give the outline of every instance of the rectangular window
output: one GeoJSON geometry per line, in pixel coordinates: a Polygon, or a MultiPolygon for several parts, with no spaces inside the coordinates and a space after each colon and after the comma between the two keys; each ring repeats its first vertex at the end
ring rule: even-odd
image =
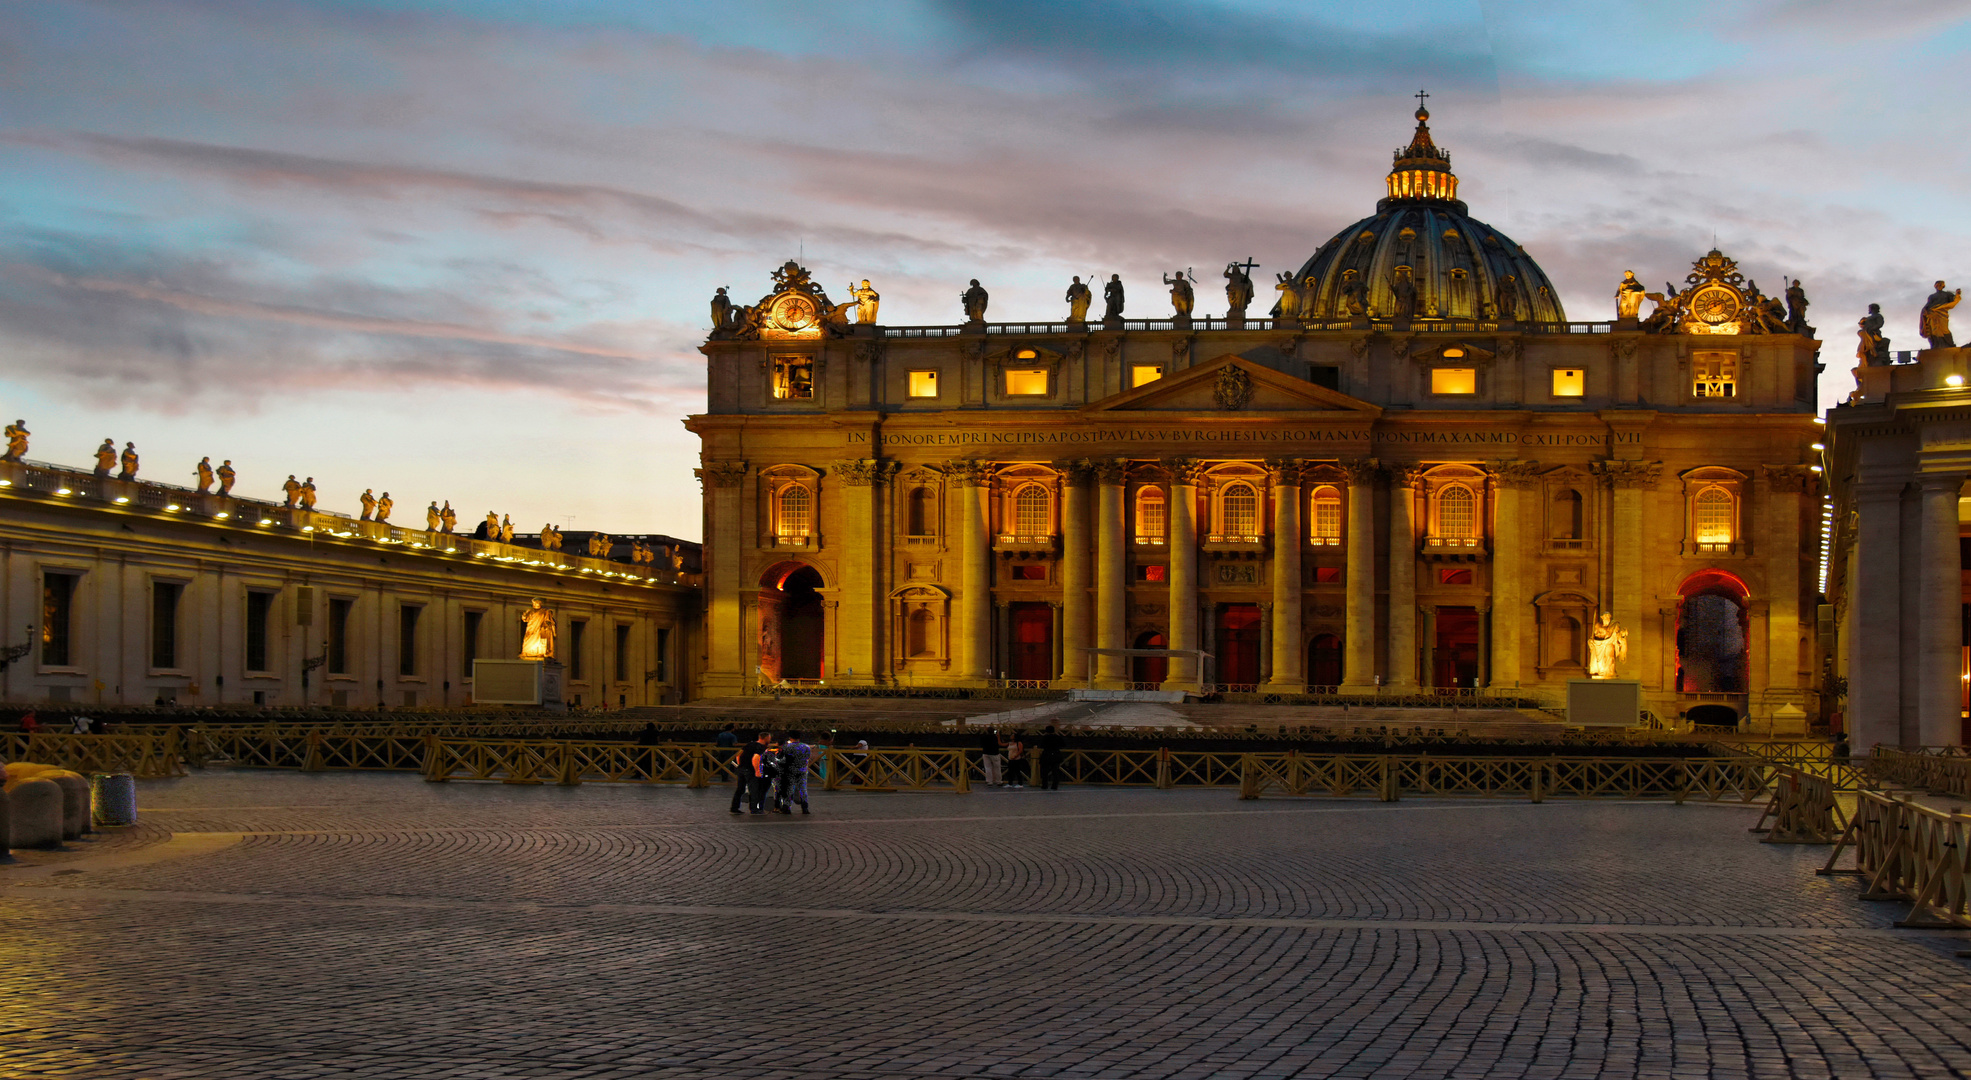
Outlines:
{"type": "Polygon", "coordinates": [[[1339,390],[1339,377],[1340,367],[1331,365],[1311,365],[1309,380],[1314,385],[1333,390],[1339,390]]]}
{"type": "Polygon", "coordinates": [[[168,669],[177,667],[176,641],[179,609],[184,587],[179,583],[154,582],[152,601],[152,634],[151,667],[168,669]]]}
{"type": "Polygon", "coordinates": [[[1551,397],[1580,397],[1584,395],[1585,385],[1585,373],[1583,369],[1552,369],[1551,397]]]}
{"type": "Polygon", "coordinates": [[[1471,395],[1476,393],[1476,368],[1434,368],[1431,372],[1431,393],[1435,395],[1471,395]]]}
{"type": "Polygon", "coordinates": [[[569,635],[569,642],[568,676],[571,681],[582,681],[585,677],[584,652],[584,640],[587,622],[583,620],[574,620],[570,622],[569,635]]]}
{"type": "Polygon", "coordinates": [[[1468,568],[1439,568],[1438,573],[1438,583],[1444,585],[1469,585],[1473,583],[1473,571],[1468,568]]]}
{"type": "Polygon", "coordinates": [[[1164,365],[1137,364],[1131,366],[1131,379],[1130,386],[1134,388],[1162,379],[1164,375],[1164,365]]]}
{"type": "Polygon", "coordinates": [[[935,398],[939,397],[938,382],[938,372],[934,370],[925,370],[921,371],[909,371],[908,376],[908,397],[913,398],[935,398]]]}
{"type": "Polygon", "coordinates": [[[630,681],[630,671],[629,656],[631,633],[631,627],[626,624],[617,624],[615,630],[614,675],[615,681],[621,683],[630,681]]]}
{"type": "Polygon", "coordinates": [[[1165,582],[1167,578],[1167,569],[1165,564],[1143,564],[1136,567],[1136,580],[1146,582],[1165,582]]]}
{"type": "Polygon", "coordinates": [[[245,670],[252,672],[270,672],[270,627],[275,593],[263,591],[249,591],[246,595],[245,628],[245,670]]]}
{"type": "Polygon", "coordinates": [[[399,671],[401,676],[414,676],[418,674],[417,628],[422,609],[419,605],[402,604],[400,609],[399,652],[399,671]]]}
{"type": "Polygon", "coordinates": [[[62,667],[73,664],[73,633],[72,620],[74,595],[78,579],[76,575],[61,573],[44,573],[41,651],[41,665],[62,667]]]}
{"type": "Polygon", "coordinates": [[[1011,567],[1011,576],[1013,580],[1036,581],[1047,581],[1047,567],[1042,564],[1024,564],[1011,567]]]}
{"type": "Polygon", "coordinates": [[[772,394],[774,398],[785,400],[810,400],[814,397],[812,357],[802,356],[775,356],[772,360],[773,377],[772,394]]]}
{"type": "Polygon", "coordinates": [[[1700,352],[1693,355],[1692,362],[1694,377],[1692,396],[1702,398],[1735,398],[1737,354],[1725,352],[1700,352]]]}
{"type": "Polygon", "coordinates": [[[1048,372],[1042,369],[1005,370],[1005,392],[1007,396],[1046,396],[1048,392],[1048,372]]]}
{"type": "Polygon", "coordinates": [[[483,612],[470,610],[463,613],[463,643],[462,678],[471,679],[473,670],[473,662],[479,655],[479,640],[483,617],[483,612]]]}
{"type": "Polygon", "coordinates": [[[354,601],[349,599],[331,598],[329,602],[329,617],[326,666],[329,674],[349,675],[348,629],[354,601]]]}
{"type": "Polygon", "coordinates": [[[661,683],[668,683],[669,679],[668,666],[669,645],[671,634],[670,628],[657,628],[656,633],[656,680],[661,683]]]}
{"type": "Polygon", "coordinates": [[[1326,488],[1316,495],[1312,503],[1312,542],[1317,545],[1337,546],[1341,543],[1343,526],[1341,500],[1333,488],[1326,488]]]}
{"type": "Polygon", "coordinates": [[[1343,580],[1341,567],[1314,567],[1314,581],[1318,584],[1330,584],[1339,583],[1343,580]]]}

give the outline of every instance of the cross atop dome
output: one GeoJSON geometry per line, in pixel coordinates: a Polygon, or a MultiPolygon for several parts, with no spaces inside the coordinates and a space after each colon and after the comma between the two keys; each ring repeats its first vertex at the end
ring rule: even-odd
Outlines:
{"type": "Polygon", "coordinates": [[[1457,179],[1451,171],[1449,152],[1435,145],[1428,127],[1429,113],[1423,102],[1430,95],[1421,89],[1417,94],[1419,105],[1415,113],[1417,126],[1409,145],[1395,151],[1393,168],[1387,179],[1389,198],[1408,200],[1456,200],[1457,179]]]}

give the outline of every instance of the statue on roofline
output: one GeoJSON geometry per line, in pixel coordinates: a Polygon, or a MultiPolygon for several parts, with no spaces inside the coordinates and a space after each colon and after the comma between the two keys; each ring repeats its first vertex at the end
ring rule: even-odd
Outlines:
{"type": "Polygon", "coordinates": [[[989,294],[980,284],[978,279],[970,279],[969,287],[961,294],[961,302],[968,321],[973,322],[983,322],[989,302],[989,294]]]}
{"type": "Polygon", "coordinates": [[[394,501],[386,490],[378,499],[374,519],[377,523],[387,523],[394,506],[394,501]]]}
{"type": "Polygon", "coordinates": [[[27,451],[30,432],[25,426],[24,419],[18,419],[4,429],[8,449],[0,459],[11,461],[21,461],[27,451]]]}
{"type": "Polygon", "coordinates": [[[860,286],[852,284],[846,289],[855,306],[858,325],[874,325],[877,321],[880,299],[880,295],[871,285],[869,279],[862,279],[860,286]]]}
{"type": "Polygon", "coordinates": [[[218,494],[222,496],[229,495],[236,481],[236,471],[231,465],[230,459],[225,459],[217,471],[219,486],[218,494]]]}
{"type": "Polygon", "coordinates": [[[1615,295],[1617,303],[1617,317],[1621,320],[1634,320],[1638,318],[1640,307],[1646,297],[1645,288],[1637,279],[1633,270],[1626,270],[1615,295]]]}
{"type": "Polygon", "coordinates": [[[1878,303],[1871,303],[1865,316],[1858,321],[1858,344],[1856,356],[1860,366],[1873,366],[1888,365],[1890,361],[1889,349],[1890,341],[1882,332],[1885,320],[1878,303]]]}
{"type": "Polygon", "coordinates": [[[1249,264],[1234,262],[1228,265],[1223,275],[1227,281],[1226,290],[1228,305],[1228,317],[1243,319],[1254,296],[1254,287],[1247,271],[1249,264]]]}
{"type": "Polygon", "coordinates": [[[214,473],[208,456],[202,457],[195,467],[195,475],[197,483],[196,490],[197,494],[207,494],[214,478],[214,473]]]}
{"type": "Polygon", "coordinates": [[[1277,273],[1275,289],[1281,294],[1276,307],[1278,318],[1284,320],[1296,320],[1300,317],[1301,301],[1297,283],[1290,272],[1277,273]]]}
{"type": "Polygon", "coordinates": [[[1809,303],[1800,279],[1793,279],[1788,284],[1785,291],[1788,328],[1794,333],[1812,337],[1815,329],[1806,323],[1806,313],[1809,303]]]}
{"type": "Polygon", "coordinates": [[[1175,317],[1180,320],[1190,320],[1195,301],[1195,294],[1187,270],[1178,270],[1174,278],[1165,274],[1162,281],[1171,287],[1170,292],[1175,317]]]}
{"type": "Polygon", "coordinates": [[[117,456],[113,438],[106,438],[96,451],[96,463],[94,471],[94,475],[98,477],[108,477],[116,466],[117,456]]]}
{"type": "Polygon", "coordinates": [[[1927,299],[1920,314],[1919,333],[1927,339],[1930,348],[1955,348],[1954,338],[1949,323],[1949,311],[1961,301],[1962,288],[1954,292],[1946,291],[1946,282],[1939,280],[1934,283],[1936,291],[1927,299]]]}
{"type": "Polygon", "coordinates": [[[1064,298],[1070,307],[1069,321],[1078,323],[1085,322],[1092,299],[1091,291],[1079,276],[1074,276],[1064,298]]]}
{"type": "Polygon", "coordinates": [[[1105,312],[1104,317],[1105,321],[1122,319],[1125,303],[1125,290],[1118,274],[1112,274],[1111,280],[1104,286],[1105,312]]]}
{"type": "Polygon", "coordinates": [[[359,500],[361,507],[359,520],[364,521],[372,520],[378,502],[374,496],[373,489],[365,489],[359,500]]]}

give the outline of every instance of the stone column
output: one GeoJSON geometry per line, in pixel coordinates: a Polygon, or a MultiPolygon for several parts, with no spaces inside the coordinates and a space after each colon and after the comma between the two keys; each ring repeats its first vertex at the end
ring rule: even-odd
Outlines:
{"type": "Polygon", "coordinates": [[[954,477],[961,506],[961,534],[962,556],[959,597],[959,680],[978,686],[990,678],[991,652],[991,602],[989,578],[990,548],[988,499],[991,495],[991,469],[986,464],[974,461],[952,462],[949,472],[954,477]]]}
{"type": "MultiPolygon", "coordinates": [[[[1103,649],[1126,649],[1126,580],[1124,501],[1125,461],[1116,459],[1096,463],[1094,471],[1100,488],[1096,507],[1098,548],[1095,570],[1096,586],[1096,645],[1103,649]]],[[[1121,689],[1128,681],[1127,657],[1104,655],[1097,662],[1097,688],[1121,689]]]]}
{"type": "Polygon", "coordinates": [[[1958,501],[1965,477],[1962,472],[1922,473],[1917,476],[1921,492],[1920,560],[1917,711],[1920,742],[1925,746],[1956,745],[1961,741],[1962,575],[1959,535],[1958,501]]]}
{"type": "Polygon", "coordinates": [[[1436,673],[1436,608],[1418,609],[1417,613],[1421,648],[1420,673],[1418,681],[1422,687],[1429,688],[1437,686],[1436,673]]]}
{"type": "Polygon", "coordinates": [[[1802,628],[1801,593],[1802,557],[1809,548],[1802,527],[1804,496],[1818,490],[1817,476],[1804,465],[1765,466],[1766,491],[1765,544],[1769,624],[1767,655],[1769,700],[1775,704],[1790,703],[1810,712],[1804,693],[1794,697],[1788,692],[1802,690],[1801,632],[1802,628]]]}
{"type": "Polygon", "coordinates": [[[1418,684],[1419,657],[1417,635],[1417,609],[1415,596],[1418,537],[1414,522],[1415,501],[1423,469],[1413,466],[1391,466],[1390,471],[1389,584],[1388,685],[1403,690],[1414,689],[1418,684]]]}
{"type": "MultiPolygon", "coordinates": [[[[1180,458],[1168,463],[1171,479],[1168,506],[1169,649],[1192,650],[1201,649],[1198,627],[1198,573],[1196,516],[1197,494],[1196,483],[1201,466],[1194,459],[1180,458]]],[[[1204,676],[1196,657],[1172,657],[1164,689],[1197,691],[1204,676]]]]}
{"type": "Polygon", "coordinates": [[[1610,460],[1597,463],[1597,470],[1611,490],[1612,514],[1608,540],[1612,553],[1611,588],[1603,606],[1613,614],[1615,622],[1630,632],[1627,658],[1617,663],[1618,678],[1637,678],[1648,652],[1642,619],[1643,606],[1642,561],[1644,492],[1654,487],[1660,474],[1661,462],[1610,460]]]}
{"type": "Polygon", "coordinates": [[[756,546],[742,535],[743,483],[748,468],[746,461],[707,461],[695,472],[704,488],[706,582],[705,595],[707,635],[707,660],[701,683],[705,696],[736,696],[749,691],[753,676],[746,664],[746,636],[755,629],[742,618],[742,598],[749,591],[741,578],[742,553],[756,546]]]}
{"type": "Polygon", "coordinates": [[[1492,463],[1495,506],[1491,557],[1491,600],[1489,678],[1483,685],[1511,688],[1522,678],[1521,632],[1523,608],[1526,602],[1523,578],[1527,548],[1531,542],[1522,526],[1526,490],[1537,484],[1537,464],[1529,461],[1509,460],[1492,463]]]}
{"type": "Polygon", "coordinates": [[[1089,491],[1090,464],[1085,459],[1061,464],[1064,475],[1062,515],[1062,559],[1061,563],[1062,611],[1062,650],[1059,681],[1067,687],[1085,687],[1088,683],[1088,648],[1093,645],[1091,634],[1091,539],[1089,531],[1089,491]]]}
{"type": "Polygon", "coordinates": [[[884,665],[880,617],[881,600],[876,560],[883,537],[877,526],[883,485],[898,463],[873,459],[835,461],[835,475],[842,482],[843,516],[839,618],[836,637],[839,650],[838,667],[830,671],[830,678],[853,686],[881,682],[884,665]]]}
{"type": "Polygon", "coordinates": [[[1855,530],[1847,561],[1853,579],[1849,593],[1853,630],[1849,642],[1850,657],[1846,723],[1852,751],[1861,755],[1877,744],[1902,745],[1901,644],[1901,497],[1904,484],[1900,479],[1864,480],[1854,485],[1855,530]]]}
{"type": "Polygon", "coordinates": [[[1268,461],[1274,504],[1272,568],[1271,641],[1271,664],[1266,689],[1278,692],[1303,692],[1306,682],[1304,670],[1305,653],[1302,642],[1302,565],[1301,474],[1304,462],[1297,460],[1268,461]]]}
{"type": "Polygon", "coordinates": [[[1373,516],[1374,482],[1378,467],[1375,459],[1341,461],[1341,468],[1347,473],[1345,597],[1345,609],[1343,693],[1372,693],[1375,688],[1375,603],[1376,587],[1375,530],[1373,516]]]}

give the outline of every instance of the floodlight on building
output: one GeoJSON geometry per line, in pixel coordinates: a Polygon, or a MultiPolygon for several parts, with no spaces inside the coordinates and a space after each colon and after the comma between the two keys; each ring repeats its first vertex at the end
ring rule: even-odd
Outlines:
{"type": "Polygon", "coordinates": [[[488,557],[487,553],[481,552],[475,552],[473,556],[475,558],[480,558],[482,559],[488,557]]]}
{"type": "Polygon", "coordinates": [[[264,526],[274,524],[274,519],[264,517],[259,520],[259,524],[264,526]]]}
{"type": "Polygon", "coordinates": [[[11,487],[13,482],[9,480],[0,479],[0,487],[11,487]]]}
{"type": "Polygon", "coordinates": [[[1812,418],[1814,423],[1824,426],[1826,422],[1825,418],[1820,416],[1816,416],[1812,418]]]}
{"type": "Polygon", "coordinates": [[[183,508],[175,503],[173,504],[168,504],[166,507],[167,512],[178,512],[183,508]]]}
{"type": "Polygon", "coordinates": [[[56,494],[60,496],[64,496],[72,494],[71,489],[64,487],[60,487],[56,490],[56,494]]]}
{"type": "Polygon", "coordinates": [[[116,504],[121,505],[129,503],[130,499],[126,496],[119,496],[113,500],[116,504]]]}
{"type": "Polygon", "coordinates": [[[457,549],[454,547],[449,547],[443,550],[447,553],[456,553],[457,549]]]}
{"type": "Polygon", "coordinates": [[[1817,465],[1809,466],[1811,472],[1818,473],[1824,472],[1822,466],[1817,465]]]}
{"type": "Polygon", "coordinates": [[[1826,448],[1824,443],[1817,442],[1813,444],[1812,443],[1810,448],[1815,451],[1824,451],[1826,448]]]}
{"type": "Polygon", "coordinates": [[[1953,387],[1962,387],[1965,383],[1965,379],[1963,375],[1959,374],[1951,374],[1945,378],[1946,385],[1953,387]]]}
{"type": "Polygon", "coordinates": [[[227,512],[221,511],[214,515],[215,519],[222,520],[229,519],[231,515],[227,512]]]}

